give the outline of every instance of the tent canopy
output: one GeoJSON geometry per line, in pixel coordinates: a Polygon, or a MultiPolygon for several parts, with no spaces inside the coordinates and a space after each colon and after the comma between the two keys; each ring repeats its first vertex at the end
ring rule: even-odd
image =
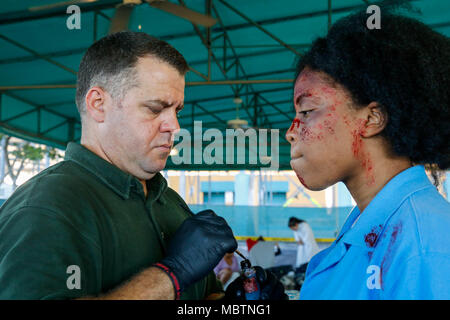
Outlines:
{"type": "MultiPolygon", "coordinates": [[[[202,129],[217,128],[225,134],[227,121],[237,117],[235,97],[242,98],[238,116],[254,128],[279,129],[279,169],[289,169],[289,145],[284,136],[295,115],[292,103],[292,92],[295,61],[316,37],[325,35],[331,23],[355,10],[366,8],[370,1],[362,0],[307,1],[287,0],[272,1],[250,0],[243,1],[233,0],[170,0],[175,4],[181,5],[203,14],[209,13],[217,22],[211,27],[204,27],[145,3],[133,7],[128,26],[130,30],[145,32],[170,43],[184,55],[191,68],[186,77],[185,107],[180,116],[180,126],[193,132],[194,121],[202,121],[202,129]]],[[[0,12],[0,129],[9,134],[64,149],[68,141],[80,141],[81,124],[74,100],[75,94],[76,73],[83,54],[93,42],[107,34],[117,7],[124,0],[76,0],[72,1],[56,0],[3,0],[0,12]],[[77,4],[81,11],[80,29],[69,29],[66,24],[72,13],[66,13],[67,7],[72,4],[77,4]],[[56,3],[60,6],[43,6],[56,3]]],[[[411,2],[415,8],[420,9],[421,14],[409,13],[443,34],[450,35],[450,2],[446,0],[418,0],[411,2]]],[[[259,161],[255,164],[207,164],[177,165],[170,161],[167,168],[184,169],[230,169],[257,168],[262,165],[259,161]]]]}

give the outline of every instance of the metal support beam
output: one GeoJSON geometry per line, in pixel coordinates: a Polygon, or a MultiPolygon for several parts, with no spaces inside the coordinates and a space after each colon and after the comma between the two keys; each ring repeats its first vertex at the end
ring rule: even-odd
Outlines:
{"type": "MultiPolygon", "coordinates": [[[[60,117],[68,120],[69,119],[73,119],[77,124],[81,125],[81,122],[76,119],[63,114],[53,110],[46,108],[46,106],[39,105],[33,102],[16,95],[10,92],[3,92],[3,94],[11,97],[15,99],[23,102],[32,106],[36,108],[41,108],[42,110],[60,117]]],[[[1,88],[0,90],[1,92],[1,88]]]]}
{"type": "MultiPolygon", "coordinates": [[[[235,96],[231,95],[225,95],[223,96],[219,96],[208,98],[207,98],[192,100],[185,101],[185,104],[191,104],[195,102],[200,102],[215,101],[222,100],[231,99],[235,96]]],[[[293,87],[291,86],[287,86],[285,87],[275,88],[260,90],[257,92],[258,94],[285,91],[293,91],[293,87]]],[[[254,93],[247,92],[243,92],[239,95],[242,97],[254,95],[254,93]]]]}
{"type": "Polygon", "coordinates": [[[53,126],[39,133],[42,135],[44,135],[64,125],[68,124],[68,120],[66,119],[60,123],[53,126]]]}
{"type": "Polygon", "coordinates": [[[187,81],[186,86],[192,86],[213,85],[242,85],[257,84],[278,83],[293,83],[295,79],[264,79],[262,80],[230,80],[214,81],[210,81],[188,82],[187,81]]]}
{"type": "Polygon", "coordinates": [[[214,113],[209,111],[201,106],[197,103],[195,103],[191,106],[194,107],[192,108],[197,107],[203,111],[207,114],[211,116],[220,122],[225,123],[226,123],[226,120],[222,119],[219,117],[214,113]]]}
{"type": "Polygon", "coordinates": [[[259,95],[259,99],[260,98],[266,102],[269,105],[283,115],[290,121],[294,120],[293,119],[293,117],[289,115],[274,104],[269,101],[261,95],[259,95]]]}
{"type": "MultiPolygon", "coordinates": [[[[272,103],[261,103],[260,101],[256,101],[252,99],[250,104],[248,105],[257,110],[256,111],[256,112],[263,108],[263,107],[270,106],[272,103]]],[[[217,114],[230,112],[235,111],[235,107],[229,107],[231,108],[227,108],[213,111],[217,114]]],[[[281,104],[293,102],[290,98],[289,100],[274,101],[273,104],[281,104]]],[[[277,112],[273,113],[267,114],[268,117],[277,116],[281,114],[278,110],[277,112]]],[[[181,120],[189,118],[191,116],[186,114],[187,115],[181,115],[179,116],[179,120],[181,120]]],[[[196,116],[199,117],[204,116],[210,114],[206,112],[202,112],[204,113],[197,113],[196,116]]],[[[291,116],[287,115],[287,120],[288,118],[289,122],[294,118],[295,114],[293,113],[291,116]]],[[[194,106],[197,104],[195,102],[191,104],[194,106]]],[[[294,108],[292,107],[291,111],[294,112],[294,108]]],[[[286,120],[282,121],[285,122],[286,120]]]]}
{"type": "MultiPolygon", "coordinates": [[[[215,85],[242,85],[257,84],[280,83],[293,83],[294,79],[263,79],[261,80],[230,80],[208,81],[194,81],[186,82],[186,86],[192,86],[215,85]]],[[[76,84],[43,84],[41,85],[27,85],[5,86],[0,86],[0,91],[7,91],[28,90],[51,89],[72,89],[76,88],[76,84]]]]}
{"type": "Polygon", "coordinates": [[[15,46],[20,48],[30,53],[34,56],[38,58],[42,59],[58,67],[75,75],[78,73],[74,70],[58,62],[40,54],[37,52],[21,44],[16,41],[5,36],[0,34],[0,38],[14,45],[15,46]]]}
{"type": "Polygon", "coordinates": [[[24,90],[28,90],[49,89],[69,89],[76,88],[76,84],[46,84],[42,85],[26,85],[6,86],[0,86],[0,91],[9,91],[24,90]]]}
{"type": "MultiPolygon", "coordinates": [[[[66,6],[62,6],[58,8],[50,8],[46,10],[33,10],[33,6],[24,10],[9,12],[4,13],[0,14],[0,25],[5,24],[19,23],[22,22],[61,16],[67,15],[66,11],[67,7],[66,6]]],[[[102,1],[83,3],[77,3],[84,15],[86,12],[98,11],[113,8],[118,4],[122,3],[123,0],[106,0],[102,1]]]]}
{"type": "MultiPolygon", "coordinates": [[[[78,54],[82,54],[86,52],[87,48],[75,48],[69,50],[57,51],[49,53],[41,53],[41,55],[46,57],[49,58],[60,57],[64,57],[78,54]]],[[[41,58],[31,55],[29,56],[10,58],[0,60],[0,64],[10,64],[15,63],[32,62],[41,58]]]]}
{"type": "MultiPolygon", "coordinates": [[[[206,37],[208,53],[208,63],[207,80],[210,81],[211,79],[211,63],[212,55],[211,43],[212,45],[211,38],[211,27],[207,27],[206,32],[206,37]]],[[[205,0],[206,8],[206,14],[211,17],[212,0],[205,0]]]]}
{"type": "MultiPolygon", "coordinates": [[[[283,53],[287,52],[285,48],[276,48],[278,49],[266,50],[265,50],[257,52],[247,53],[238,55],[238,57],[240,60],[240,61],[244,58],[252,58],[258,56],[268,55],[271,54],[283,53]]],[[[190,61],[189,64],[192,65],[206,64],[207,62],[207,60],[203,60],[190,61]]]]}
{"type": "Polygon", "coordinates": [[[277,75],[285,73],[290,73],[294,74],[296,70],[296,68],[290,68],[288,69],[277,70],[271,71],[263,72],[247,75],[247,78],[255,78],[260,77],[277,74],[277,75]]]}
{"type": "Polygon", "coordinates": [[[197,70],[192,67],[189,67],[190,71],[194,72],[196,74],[202,78],[206,81],[209,81],[210,80],[209,75],[207,76],[202,73],[201,72],[197,70]]]}
{"type": "Polygon", "coordinates": [[[223,0],[219,0],[221,3],[238,15],[263,32],[279,43],[286,48],[294,53],[299,56],[302,56],[302,54],[287,44],[270,32],[268,31],[256,22],[255,22],[245,15],[233,7],[223,0]]]}
{"type": "Polygon", "coordinates": [[[65,147],[67,142],[65,141],[60,140],[48,137],[41,134],[37,134],[17,128],[10,126],[8,123],[0,122],[0,128],[1,126],[2,130],[8,134],[12,134],[13,135],[15,133],[20,136],[28,136],[32,138],[43,140],[56,144],[62,147],[63,148],[65,147]]]}
{"type": "Polygon", "coordinates": [[[258,126],[258,93],[256,93],[250,101],[253,101],[254,110],[254,114],[253,121],[254,126],[258,126]]]}
{"type": "MultiPolygon", "coordinates": [[[[225,30],[225,26],[215,6],[212,6],[218,21],[223,30],[224,41],[227,40],[231,50],[234,56],[234,61],[236,65],[236,74],[235,76],[237,80],[239,77],[239,70],[241,71],[245,79],[247,79],[243,81],[249,81],[246,73],[244,69],[240,60],[240,58],[237,54],[234,46],[231,41],[230,37],[228,35],[227,31],[225,30]]],[[[253,119],[248,109],[248,104],[244,104],[244,109],[250,119],[253,119]]],[[[249,89],[250,89],[253,94],[256,94],[256,92],[252,86],[246,86],[247,93],[249,89]]],[[[239,88],[237,93],[240,93],[242,89],[243,88],[239,88]]],[[[245,83],[241,83],[242,85],[245,83]]]]}
{"type": "MultiPolygon", "coordinates": [[[[243,75],[244,79],[248,80],[247,75],[240,61],[233,44],[232,43],[230,38],[226,30],[223,22],[216,8],[212,4],[212,8],[223,31],[224,45],[224,46],[228,44],[232,52],[234,57],[234,61],[230,68],[231,70],[231,67],[235,66],[235,78],[239,80],[239,71],[241,71],[243,75]]],[[[244,110],[250,118],[251,120],[251,116],[248,110],[248,107],[246,103],[244,106],[244,110]]],[[[237,93],[235,92],[236,97],[241,94],[241,92],[242,88],[238,88],[237,93]]],[[[253,93],[256,91],[252,87],[248,86],[246,87],[247,93],[250,88],[253,93]]]]}
{"type": "Polygon", "coordinates": [[[39,107],[38,108],[26,111],[16,115],[8,118],[6,119],[1,119],[1,121],[6,123],[17,119],[27,115],[38,111],[39,107]]]}
{"type": "MultiPolygon", "coordinates": [[[[233,45],[234,48],[278,48],[283,46],[280,44],[252,44],[250,45],[233,45]]],[[[293,47],[306,48],[308,48],[312,45],[310,44],[288,44],[293,47]]],[[[221,49],[225,46],[217,45],[212,46],[213,49],[221,49]]]]}
{"type": "MultiPolygon", "coordinates": [[[[229,81],[225,68],[221,66],[217,58],[213,52],[208,47],[207,41],[205,38],[197,25],[193,23],[191,23],[197,35],[198,35],[206,49],[208,50],[208,54],[210,54],[215,63],[227,81],[228,79],[229,81]]],[[[232,91],[236,96],[236,89],[231,86],[232,91]]],[[[184,6],[185,6],[185,4],[183,0],[179,0],[180,4],[184,6]]],[[[197,85],[201,82],[193,82],[194,84],[192,85],[197,85]]],[[[226,84],[229,85],[233,85],[231,84],[226,84]]],[[[186,85],[188,85],[187,82],[186,85]]]]}

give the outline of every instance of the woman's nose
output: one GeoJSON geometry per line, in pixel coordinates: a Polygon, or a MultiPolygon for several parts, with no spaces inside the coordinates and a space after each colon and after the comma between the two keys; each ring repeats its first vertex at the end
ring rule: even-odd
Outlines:
{"type": "Polygon", "coordinates": [[[294,139],[293,135],[292,130],[288,129],[288,130],[285,137],[286,137],[286,140],[290,143],[291,143],[295,140],[294,139]]]}
{"type": "Polygon", "coordinates": [[[297,130],[299,126],[300,122],[299,119],[295,118],[291,126],[287,131],[286,136],[286,140],[290,143],[292,144],[295,140],[297,136],[297,130]]]}

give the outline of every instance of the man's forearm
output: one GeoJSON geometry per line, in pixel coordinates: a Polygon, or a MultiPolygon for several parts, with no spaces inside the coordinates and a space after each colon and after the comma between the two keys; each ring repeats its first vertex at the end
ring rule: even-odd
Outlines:
{"type": "Polygon", "coordinates": [[[174,290],[172,282],[167,274],[158,268],[151,267],[142,271],[123,284],[107,293],[96,297],[83,297],[82,300],[173,300],[175,296],[174,290]]]}

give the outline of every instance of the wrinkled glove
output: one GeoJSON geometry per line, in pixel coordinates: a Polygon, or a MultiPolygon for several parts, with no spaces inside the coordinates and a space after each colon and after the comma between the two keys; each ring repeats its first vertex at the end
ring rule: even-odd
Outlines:
{"type": "MultiPolygon", "coordinates": [[[[258,266],[254,266],[256,273],[256,279],[258,283],[260,292],[260,300],[288,300],[288,297],[285,293],[284,287],[281,282],[277,279],[273,273],[262,268],[258,266]]],[[[245,296],[244,285],[245,277],[242,275],[236,279],[227,287],[225,295],[225,299],[230,300],[246,300],[245,296]]]]}
{"type": "Polygon", "coordinates": [[[177,298],[179,298],[181,292],[192,284],[205,277],[216,266],[226,253],[230,253],[236,250],[238,245],[231,229],[224,218],[218,216],[211,210],[205,210],[185,220],[181,225],[174,235],[169,245],[166,257],[154,265],[167,273],[172,280],[177,298]]]}

